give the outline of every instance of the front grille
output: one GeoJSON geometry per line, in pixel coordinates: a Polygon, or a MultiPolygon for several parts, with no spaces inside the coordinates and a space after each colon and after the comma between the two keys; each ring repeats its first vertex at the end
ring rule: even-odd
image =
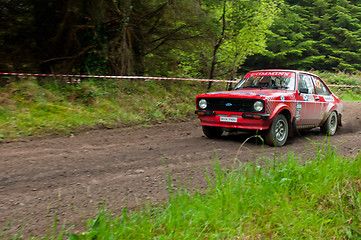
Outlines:
{"type": "MultiPolygon", "coordinates": [[[[207,102],[207,107],[205,110],[219,111],[238,112],[255,112],[254,108],[253,107],[255,101],[260,101],[257,99],[248,99],[228,98],[204,98],[207,102]]],[[[199,98],[198,101],[200,100],[199,98]]]]}

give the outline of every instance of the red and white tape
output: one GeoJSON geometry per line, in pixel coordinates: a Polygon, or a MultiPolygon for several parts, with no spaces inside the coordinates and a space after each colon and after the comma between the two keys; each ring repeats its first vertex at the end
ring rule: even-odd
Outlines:
{"type": "MultiPolygon", "coordinates": [[[[1,73],[0,71],[0,75],[15,76],[29,76],[50,77],[64,77],[85,78],[98,78],[119,79],[134,79],[155,80],[174,80],[191,81],[216,82],[231,83],[235,83],[239,81],[230,80],[208,79],[204,79],[184,78],[180,78],[158,77],[136,76],[117,76],[95,75],[88,75],[66,74],[42,74],[20,73],[1,73]]],[[[357,86],[349,85],[327,85],[330,87],[351,88],[361,88],[361,85],[355,85],[357,86]]]]}
{"type": "Polygon", "coordinates": [[[328,85],[329,87],[333,87],[348,88],[361,88],[361,85],[355,85],[357,86],[351,85],[328,85]]]}
{"type": "Polygon", "coordinates": [[[119,79],[135,79],[156,80],[175,80],[192,81],[196,81],[211,82],[209,81],[216,82],[229,82],[234,83],[237,81],[229,80],[208,79],[203,79],[183,78],[177,78],[161,77],[157,77],[137,76],[118,76],[88,75],[83,75],[63,74],[40,74],[20,73],[0,73],[0,75],[17,76],[29,76],[50,77],[64,77],[85,78],[98,78],[119,79]]]}

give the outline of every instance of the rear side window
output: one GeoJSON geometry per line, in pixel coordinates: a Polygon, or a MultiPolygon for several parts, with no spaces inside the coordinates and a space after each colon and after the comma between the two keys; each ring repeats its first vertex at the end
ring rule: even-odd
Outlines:
{"type": "Polygon", "coordinates": [[[331,93],[324,84],[321,80],[315,77],[313,77],[313,78],[315,85],[316,91],[318,95],[331,95],[331,93]]]}

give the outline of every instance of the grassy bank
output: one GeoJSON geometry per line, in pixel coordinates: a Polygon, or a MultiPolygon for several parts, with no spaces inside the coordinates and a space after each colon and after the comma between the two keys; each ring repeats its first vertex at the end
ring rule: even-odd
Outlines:
{"type": "MultiPolygon", "coordinates": [[[[0,88],[0,140],[8,140],[25,137],[64,134],[69,134],[87,129],[120,127],[147,124],[158,121],[186,118],[194,114],[194,99],[197,94],[206,91],[207,83],[178,81],[177,82],[103,79],[86,79],[78,83],[73,82],[69,83],[52,79],[31,79],[18,80],[0,88]]],[[[217,88],[224,88],[224,83],[217,88]]]]}
{"type": "Polygon", "coordinates": [[[213,165],[205,174],[208,184],[207,191],[191,193],[185,189],[174,192],[170,191],[170,196],[167,203],[150,206],[138,211],[128,211],[125,207],[123,212],[113,213],[103,209],[95,220],[90,220],[84,232],[80,234],[73,234],[71,230],[64,231],[59,235],[49,235],[43,239],[61,239],[65,236],[72,240],[85,239],[357,239],[361,238],[361,154],[352,159],[340,156],[330,147],[317,147],[316,151],[317,155],[312,159],[302,159],[290,153],[285,159],[269,159],[261,164],[255,163],[239,163],[234,169],[223,169],[216,159],[213,165]]]}
{"type": "MultiPolygon", "coordinates": [[[[24,78],[20,79],[8,78],[8,84],[0,88],[0,141],[6,141],[25,138],[31,136],[68,135],[89,129],[100,128],[111,128],[147,124],[157,121],[172,120],[192,117],[195,108],[194,101],[196,95],[207,91],[207,83],[199,82],[175,81],[159,81],[100,79],[82,79],[79,83],[77,79],[31,78],[24,78]]],[[[340,84],[361,85],[361,74],[355,75],[350,75],[343,73],[317,73],[330,84],[340,84]]],[[[333,88],[334,92],[346,101],[361,101],[361,88],[333,88]]],[[[224,83],[216,83],[211,90],[214,91],[227,89],[224,83]]],[[[6,80],[3,76],[1,82],[6,80]]]]}

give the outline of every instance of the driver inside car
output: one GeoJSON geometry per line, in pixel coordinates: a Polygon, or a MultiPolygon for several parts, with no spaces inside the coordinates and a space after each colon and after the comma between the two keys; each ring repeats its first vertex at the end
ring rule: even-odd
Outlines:
{"type": "Polygon", "coordinates": [[[264,88],[269,87],[271,82],[271,80],[269,76],[264,76],[260,79],[259,83],[259,87],[264,88]]]}

